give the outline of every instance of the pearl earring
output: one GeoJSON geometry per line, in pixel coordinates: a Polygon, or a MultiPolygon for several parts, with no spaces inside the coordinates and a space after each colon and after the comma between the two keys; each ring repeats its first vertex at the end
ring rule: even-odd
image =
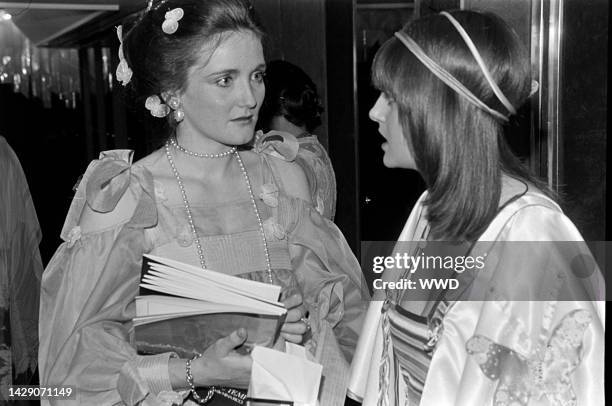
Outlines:
{"type": "Polygon", "coordinates": [[[184,112],[182,109],[178,108],[173,112],[173,116],[177,123],[181,122],[184,118],[184,112]]]}
{"type": "Polygon", "coordinates": [[[177,123],[181,122],[184,118],[184,112],[181,108],[181,102],[180,98],[168,92],[164,94],[167,105],[173,110],[173,117],[177,123]]]}
{"type": "Polygon", "coordinates": [[[172,96],[168,99],[167,103],[171,109],[175,110],[179,109],[181,104],[180,99],[176,96],[172,96]]]}

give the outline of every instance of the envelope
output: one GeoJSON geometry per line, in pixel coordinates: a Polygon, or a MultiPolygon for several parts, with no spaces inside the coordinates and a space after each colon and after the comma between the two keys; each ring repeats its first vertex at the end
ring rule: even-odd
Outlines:
{"type": "Polygon", "coordinates": [[[322,365],[306,359],[306,351],[298,346],[288,346],[287,353],[264,347],[256,346],[251,353],[253,359],[251,377],[247,398],[249,406],[272,405],[316,406],[322,375],[322,365]]]}

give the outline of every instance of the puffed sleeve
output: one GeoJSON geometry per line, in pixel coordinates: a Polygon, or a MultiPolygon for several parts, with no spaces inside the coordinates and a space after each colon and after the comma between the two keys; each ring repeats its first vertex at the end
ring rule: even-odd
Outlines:
{"type": "Polygon", "coordinates": [[[307,179],[310,191],[311,201],[316,210],[326,218],[333,221],[335,213],[336,201],[336,181],[333,167],[325,149],[314,136],[298,139],[291,134],[280,131],[271,131],[265,134],[258,132],[255,143],[255,150],[259,152],[265,152],[284,160],[296,162],[303,170],[307,179]]]}
{"type": "Polygon", "coordinates": [[[254,151],[260,154],[265,166],[271,169],[274,181],[262,185],[262,201],[272,208],[273,216],[267,219],[263,224],[267,237],[287,240],[293,271],[302,291],[304,302],[309,312],[309,321],[312,328],[312,339],[307,340],[306,345],[314,356],[315,360],[323,365],[323,380],[319,401],[321,405],[335,405],[344,402],[348,380],[348,366],[352,358],[369,298],[369,294],[359,264],[344,237],[335,224],[324,217],[311,205],[306,177],[296,162],[301,147],[295,137],[284,132],[272,131],[266,134],[257,133],[254,151]],[[294,163],[290,165],[278,165],[279,160],[294,163]],[[285,196],[279,199],[281,193],[285,196]]]}
{"type": "Polygon", "coordinates": [[[334,170],[330,160],[323,146],[316,140],[315,136],[311,136],[306,139],[299,139],[300,145],[298,154],[296,158],[296,162],[304,171],[307,177],[311,195],[312,204],[322,216],[333,221],[335,215],[336,197],[336,182],[334,170]]]}
{"type": "Polygon", "coordinates": [[[90,164],[78,187],[61,234],[64,241],[55,254],[43,274],[41,295],[39,368],[41,385],[73,385],[76,390],[75,404],[158,404],[158,400],[150,394],[171,390],[167,366],[169,354],[147,357],[138,356],[131,344],[131,320],[135,314],[134,299],[138,290],[142,253],[148,250],[144,230],[155,225],[157,221],[152,176],[145,168],[131,165],[132,151],[117,150],[104,152],[90,164]]]}
{"type": "MultiPolygon", "coordinates": [[[[311,203],[298,198],[290,198],[288,205],[281,205],[275,210],[278,221],[286,226],[292,265],[303,292],[304,300],[311,311],[311,320],[315,322],[314,331],[324,331],[326,326],[332,329],[345,359],[350,363],[353,355],[369,298],[369,292],[359,264],[343,235],[336,225],[322,216],[311,203]]],[[[269,156],[289,162],[295,162],[300,155],[301,145],[293,135],[279,131],[271,131],[265,134],[257,132],[254,148],[266,161],[270,160],[269,156]]],[[[286,173],[281,173],[280,168],[270,162],[269,166],[275,174],[275,178],[281,189],[296,180],[286,173]]],[[[278,190],[272,185],[277,195],[278,190]]]]}
{"type": "Polygon", "coordinates": [[[335,224],[321,216],[310,204],[300,201],[302,205],[295,227],[289,233],[290,253],[294,269],[303,291],[304,299],[319,321],[332,327],[345,359],[350,363],[355,349],[369,297],[369,293],[358,262],[341,232],[335,224]]]}
{"type": "Polygon", "coordinates": [[[487,254],[485,270],[476,277],[470,298],[476,301],[458,301],[445,316],[442,330],[431,363],[426,385],[421,401],[439,404],[552,405],[604,405],[603,362],[601,356],[604,351],[604,301],[605,283],[591,253],[573,224],[558,208],[537,204],[530,204],[516,212],[502,229],[494,243],[478,242],[473,255],[487,254]],[[445,383],[443,393],[433,382],[445,383]]]}

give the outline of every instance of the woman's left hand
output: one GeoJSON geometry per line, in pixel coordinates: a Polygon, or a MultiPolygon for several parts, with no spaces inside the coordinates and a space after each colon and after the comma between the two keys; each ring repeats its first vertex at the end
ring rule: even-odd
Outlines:
{"type": "Polygon", "coordinates": [[[295,293],[281,301],[287,309],[287,314],[285,322],[281,328],[281,336],[287,341],[299,344],[302,343],[304,334],[310,329],[310,325],[306,323],[305,310],[302,297],[300,293],[295,293]]]}

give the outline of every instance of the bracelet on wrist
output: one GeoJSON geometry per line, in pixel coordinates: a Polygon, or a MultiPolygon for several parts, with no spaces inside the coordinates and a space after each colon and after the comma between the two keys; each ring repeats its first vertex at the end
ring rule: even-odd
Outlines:
{"type": "Polygon", "coordinates": [[[196,388],[194,384],[194,380],[191,369],[191,363],[203,355],[198,353],[192,358],[187,360],[186,365],[186,380],[189,388],[192,394],[193,399],[199,404],[203,405],[209,402],[212,398],[214,394],[214,386],[209,387],[206,396],[203,398],[198,395],[196,388]]]}

